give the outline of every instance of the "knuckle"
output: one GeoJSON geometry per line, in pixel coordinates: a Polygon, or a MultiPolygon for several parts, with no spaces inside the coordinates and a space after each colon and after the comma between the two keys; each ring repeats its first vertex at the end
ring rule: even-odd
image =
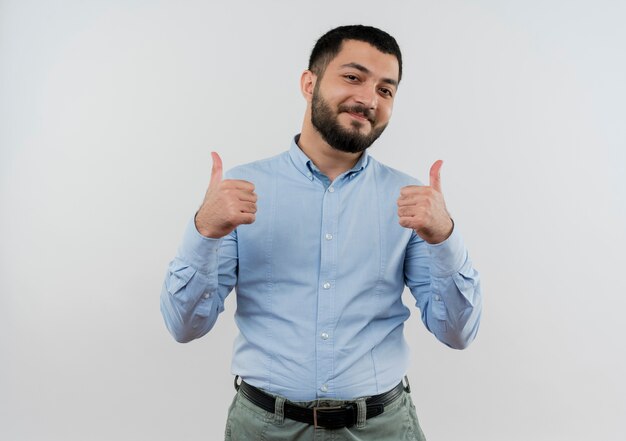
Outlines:
{"type": "Polygon", "coordinates": [[[412,194],[414,192],[415,186],[404,186],[406,187],[402,187],[400,191],[401,196],[408,196],[412,194]]]}
{"type": "Polygon", "coordinates": [[[400,218],[399,222],[401,226],[405,227],[406,228],[411,228],[412,224],[410,220],[407,218],[400,218]]]}

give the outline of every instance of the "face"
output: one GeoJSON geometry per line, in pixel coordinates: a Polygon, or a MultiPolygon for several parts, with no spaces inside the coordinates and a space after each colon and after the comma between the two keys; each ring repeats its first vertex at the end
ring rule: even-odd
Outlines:
{"type": "Polygon", "coordinates": [[[321,78],[317,79],[311,98],[311,122],[326,142],[335,149],[351,153],[358,153],[368,148],[380,135],[388,124],[397,87],[399,68],[397,60],[394,55],[382,53],[368,43],[352,40],[343,41],[341,50],[326,68],[321,78]]]}

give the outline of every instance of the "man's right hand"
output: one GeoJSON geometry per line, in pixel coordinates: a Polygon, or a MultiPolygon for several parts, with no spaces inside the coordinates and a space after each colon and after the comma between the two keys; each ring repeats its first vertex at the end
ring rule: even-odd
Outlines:
{"type": "Polygon", "coordinates": [[[211,152],[213,163],[210,182],[203,202],[195,217],[195,227],[203,236],[211,238],[220,238],[225,236],[242,224],[252,224],[255,220],[257,196],[254,192],[254,185],[248,181],[240,180],[222,180],[222,162],[220,156],[215,152],[211,152]]]}

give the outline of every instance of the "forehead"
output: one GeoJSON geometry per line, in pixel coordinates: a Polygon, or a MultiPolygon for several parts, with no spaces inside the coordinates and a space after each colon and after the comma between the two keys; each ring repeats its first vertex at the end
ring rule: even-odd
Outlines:
{"type": "Polygon", "coordinates": [[[369,43],[356,40],[345,40],[342,44],[340,51],[328,64],[327,69],[339,70],[350,64],[358,64],[363,66],[372,72],[375,76],[392,79],[398,82],[399,72],[399,66],[398,61],[395,55],[383,53],[369,43]]]}

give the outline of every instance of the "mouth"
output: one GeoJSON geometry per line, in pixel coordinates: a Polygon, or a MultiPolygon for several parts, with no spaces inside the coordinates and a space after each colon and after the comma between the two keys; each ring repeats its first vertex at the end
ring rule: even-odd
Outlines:
{"type": "Polygon", "coordinates": [[[339,113],[345,113],[349,116],[352,121],[352,124],[362,124],[366,122],[372,127],[377,123],[374,116],[370,110],[364,106],[360,105],[346,105],[338,107],[339,113]]]}
{"type": "Polygon", "coordinates": [[[360,121],[365,122],[370,122],[370,121],[365,115],[361,113],[349,112],[345,112],[353,118],[360,121]]]}

